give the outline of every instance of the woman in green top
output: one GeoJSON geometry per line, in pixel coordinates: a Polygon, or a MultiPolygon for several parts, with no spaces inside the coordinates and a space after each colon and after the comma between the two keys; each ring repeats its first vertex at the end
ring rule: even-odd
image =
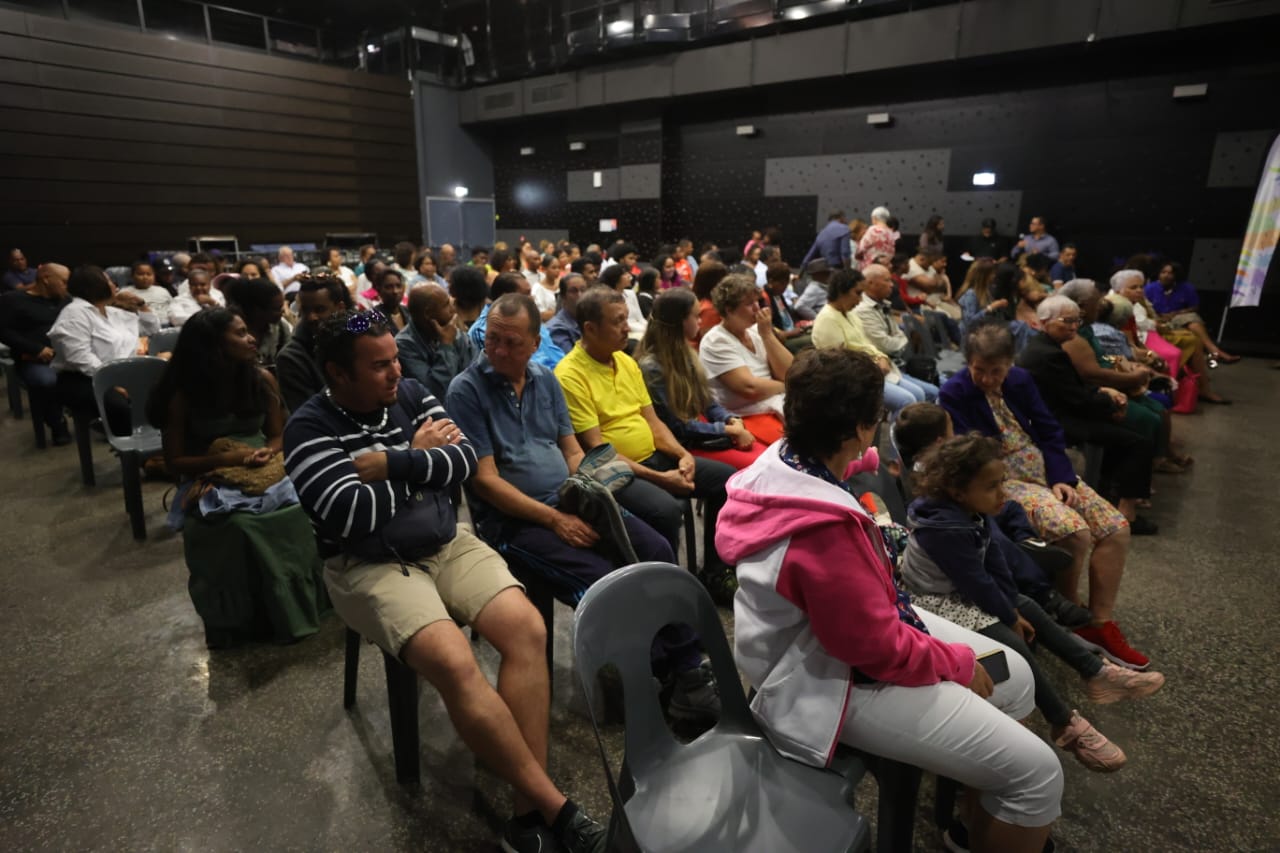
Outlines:
{"type": "Polygon", "coordinates": [[[317,632],[319,614],[328,608],[313,531],[280,461],[285,413],[275,378],[257,364],[257,344],[241,317],[227,309],[212,309],[193,316],[184,326],[171,359],[148,403],[148,417],[163,433],[165,464],[182,479],[170,518],[171,527],[183,530],[190,596],[204,622],[208,646],[217,648],[259,638],[288,643],[317,632]]]}

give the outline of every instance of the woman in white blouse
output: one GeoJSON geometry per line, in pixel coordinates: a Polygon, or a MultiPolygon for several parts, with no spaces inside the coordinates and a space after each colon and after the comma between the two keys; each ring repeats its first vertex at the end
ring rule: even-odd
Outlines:
{"type": "Polygon", "coordinates": [[[734,415],[741,417],[744,426],[763,444],[769,445],[783,436],[784,377],[794,358],[773,332],[770,308],[760,306],[760,292],[751,273],[727,275],[711,292],[711,301],[723,320],[704,334],[699,347],[699,357],[706,370],[716,401],[734,415]]]}
{"type": "MultiPolygon", "coordinates": [[[[54,353],[52,367],[58,372],[57,389],[59,399],[76,417],[93,418],[98,416],[98,407],[93,394],[92,377],[105,362],[139,354],[139,315],[110,305],[116,288],[100,267],[86,265],[76,268],[68,282],[68,293],[73,299],[60,313],[49,333],[54,353]]],[[[115,389],[106,395],[105,404],[110,429],[116,435],[127,435],[132,431],[128,399],[115,389]]]]}
{"type": "Polygon", "coordinates": [[[643,339],[647,324],[640,306],[637,293],[632,287],[633,282],[631,272],[621,264],[615,264],[600,273],[599,282],[621,293],[628,308],[628,317],[629,337],[633,342],[643,339]]]}
{"type": "Polygon", "coordinates": [[[539,282],[532,286],[532,296],[539,310],[542,322],[547,322],[556,312],[560,285],[561,265],[559,259],[550,253],[541,257],[539,282]]]}

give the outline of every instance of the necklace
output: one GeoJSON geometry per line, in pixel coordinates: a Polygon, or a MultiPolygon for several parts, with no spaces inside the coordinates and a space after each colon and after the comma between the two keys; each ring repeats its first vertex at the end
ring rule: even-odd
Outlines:
{"type": "Polygon", "coordinates": [[[385,430],[389,419],[389,407],[383,407],[381,418],[377,424],[367,424],[363,422],[339,404],[334,400],[330,389],[326,386],[324,393],[329,402],[340,412],[363,430],[367,432],[381,432],[385,430]]]}

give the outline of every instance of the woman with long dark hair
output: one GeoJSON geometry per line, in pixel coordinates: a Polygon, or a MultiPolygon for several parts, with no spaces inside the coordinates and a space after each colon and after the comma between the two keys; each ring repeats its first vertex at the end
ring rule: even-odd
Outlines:
{"type": "Polygon", "coordinates": [[[185,557],[190,572],[189,593],[204,622],[208,646],[217,648],[263,637],[286,643],[316,633],[319,614],[329,606],[320,577],[321,567],[310,523],[283,468],[281,452],[285,412],[275,378],[257,364],[257,345],[243,318],[227,309],[215,308],[196,314],[185,323],[170,360],[148,403],[148,419],[162,431],[166,465],[181,478],[168,523],[183,532],[185,557]]]}
{"type": "Polygon", "coordinates": [[[945,255],[943,239],[943,233],[945,226],[944,218],[940,215],[934,214],[929,217],[919,238],[919,247],[922,252],[934,255],[945,255]]]}
{"type": "Polygon", "coordinates": [[[670,429],[678,441],[694,455],[724,462],[740,469],[749,465],[763,452],[765,445],[757,441],[738,418],[714,400],[702,365],[690,343],[696,333],[699,314],[698,302],[690,289],[672,288],[656,296],[644,337],[637,351],[637,361],[642,371],[657,414],[670,429]]]}

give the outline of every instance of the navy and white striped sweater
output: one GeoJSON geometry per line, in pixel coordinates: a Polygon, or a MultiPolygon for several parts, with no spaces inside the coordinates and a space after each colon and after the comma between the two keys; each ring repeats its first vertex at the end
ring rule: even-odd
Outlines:
{"type": "Polygon", "coordinates": [[[416,491],[440,492],[446,498],[436,502],[442,542],[452,539],[456,521],[455,509],[446,497],[450,488],[470,478],[476,472],[476,453],[466,437],[458,444],[423,450],[410,447],[413,435],[426,418],[448,417],[438,400],[415,380],[404,378],[399,383],[396,403],[390,407],[386,427],[379,431],[353,420],[322,393],[312,397],[292,415],[285,428],[283,439],[286,470],[297,491],[300,502],[314,523],[322,554],[348,550],[351,545],[380,532],[416,491]],[[352,460],[363,454],[381,451],[387,454],[388,481],[361,483],[352,460]]]}

